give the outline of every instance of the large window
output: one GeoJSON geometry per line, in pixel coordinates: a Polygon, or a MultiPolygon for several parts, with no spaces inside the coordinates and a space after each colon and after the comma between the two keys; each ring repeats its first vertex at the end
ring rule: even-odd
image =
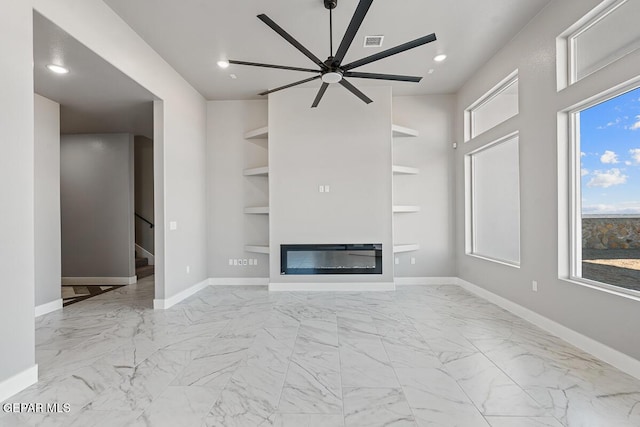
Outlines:
{"type": "Polygon", "coordinates": [[[473,255],[514,266],[519,266],[520,260],[520,191],[518,134],[513,134],[474,151],[466,155],[467,193],[467,253],[473,255]]]}
{"type": "Polygon", "coordinates": [[[604,98],[570,113],[573,181],[572,198],[572,234],[571,275],[573,279],[608,287],[613,287],[628,293],[640,295],[640,87],[611,98],[604,98]]]}

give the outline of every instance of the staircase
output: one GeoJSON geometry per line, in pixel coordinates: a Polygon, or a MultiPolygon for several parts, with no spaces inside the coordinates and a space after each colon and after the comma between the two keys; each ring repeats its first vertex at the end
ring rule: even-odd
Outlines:
{"type": "Polygon", "coordinates": [[[149,264],[147,258],[138,257],[136,253],[135,263],[136,267],[136,272],[137,280],[150,276],[154,274],[154,266],[149,264]]]}

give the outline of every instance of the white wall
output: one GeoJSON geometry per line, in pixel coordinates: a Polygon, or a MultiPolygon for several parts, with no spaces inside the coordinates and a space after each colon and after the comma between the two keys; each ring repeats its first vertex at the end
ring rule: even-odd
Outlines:
{"type": "Polygon", "coordinates": [[[458,93],[457,114],[457,140],[463,141],[463,110],[515,69],[519,69],[520,106],[519,115],[499,125],[465,144],[460,144],[455,156],[457,217],[456,258],[460,277],[635,358],[640,359],[640,342],[636,326],[640,321],[640,302],[559,279],[559,261],[566,247],[558,236],[566,225],[564,218],[559,218],[559,208],[566,204],[566,196],[558,191],[558,162],[566,161],[566,155],[558,150],[557,113],[597,93],[636,77],[640,68],[640,50],[587,77],[571,87],[557,93],[556,78],[556,37],[597,4],[598,0],[558,0],[549,5],[502,50],[474,75],[458,93]],[[464,250],[464,154],[516,130],[520,131],[521,222],[521,265],[519,269],[467,256],[464,250]],[[538,280],[539,292],[531,293],[531,280],[538,280]]]}
{"type": "Polygon", "coordinates": [[[60,147],[60,197],[62,240],[62,277],[131,277],[135,275],[134,254],[134,194],[133,136],[129,134],[92,134],[88,135],[62,135],[60,147]]]}
{"type": "Polygon", "coordinates": [[[329,87],[318,108],[312,109],[310,105],[317,92],[317,88],[295,88],[273,94],[269,96],[270,234],[270,283],[306,282],[393,282],[392,228],[391,125],[391,91],[389,87],[366,88],[366,94],[375,101],[367,106],[343,87],[329,87]],[[280,271],[280,244],[319,244],[324,243],[383,243],[383,275],[303,276],[281,276],[280,271]],[[319,193],[318,185],[330,185],[330,193],[319,193]]]}
{"type": "Polygon", "coordinates": [[[407,96],[393,97],[393,123],[399,125],[419,130],[419,137],[394,138],[393,149],[393,163],[405,166],[416,167],[420,169],[419,175],[395,175],[393,189],[394,205],[418,205],[421,209],[419,213],[394,214],[394,241],[399,244],[417,243],[421,246],[418,251],[396,254],[400,261],[395,267],[395,277],[450,277],[455,275],[454,248],[454,220],[453,199],[454,185],[452,165],[454,152],[452,145],[454,138],[454,115],[455,97],[451,95],[432,95],[428,96],[407,96]],[[410,263],[412,257],[416,259],[416,265],[410,263]]]}
{"type": "Polygon", "coordinates": [[[35,277],[34,248],[34,99],[32,67],[32,10],[28,1],[20,0],[3,1],[0,16],[0,64],[3,77],[0,81],[0,131],[2,135],[0,163],[0,198],[3,207],[0,211],[0,288],[2,294],[0,301],[0,394],[0,401],[9,394],[29,385],[36,378],[30,377],[23,382],[14,380],[16,376],[35,366],[34,347],[34,283],[35,277]]]}
{"type": "Polygon", "coordinates": [[[206,103],[202,96],[196,91],[125,23],[122,19],[100,0],[33,0],[34,9],[162,100],[162,104],[154,106],[154,150],[156,221],[156,299],[168,298],[207,278],[206,251],[206,178],[205,166],[206,136],[206,103]],[[169,221],[177,221],[177,230],[169,231],[169,221]],[[186,265],[190,265],[190,273],[186,272],[186,265]]]}
{"type": "Polygon", "coordinates": [[[268,162],[268,143],[266,139],[254,140],[244,140],[244,132],[266,126],[267,122],[267,101],[208,101],[207,139],[208,227],[208,256],[209,276],[218,278],[243,277],[269,277],[268,255],[244,252],[244,245],[267,245],[269,240],[268,217],[264,215],[247,215],[242,212],[245,206],[268,206],[268,178],[260,176],[249,177],[243,176],[243,169],[266,166],[268,162]],[[252,258],[258,260],[258,266],[229,266],[228,258],[239,259],[252,258]]]}
{"type": "Polygon", "coordinates": [[[35,306],[41,305],[59,300],[61,296],[61,234],[60,211],[60,107],[58,103],[36,94],[34,98],[34,137],[35,209],[34,215],[35,221],[35,306]]]}

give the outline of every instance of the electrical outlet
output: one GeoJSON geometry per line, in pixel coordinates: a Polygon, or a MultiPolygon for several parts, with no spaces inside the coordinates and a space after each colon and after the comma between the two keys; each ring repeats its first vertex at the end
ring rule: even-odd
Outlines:
{"type": "Polygon", "coordinates": [[[258,264],[258,259],[254,259],[254,266],[257,266],[258,264]]]}
{"type": "Polygon", "coordinates": [[[330,187],[329,185],[325,185],[324,188],[325,193],[329,193],[330,191],[330,187]]]}
{"type": "Polygon", "coordinates": [[[411,257],[411,264],[414,265],[416,264],[416,259],[415,257],[411,257]]]}
{"type": "Polygon", "coordinates": [[[538,282],[534,280],[533,282],[532,280],[532,291],[534,292],[538,292],[538,282]]]}
{"type": "Polygon", "coordinates": [[[249,265],[248,264],[248,260],[247,259],[243,259],[242,261],[242,265],[245,266],[249,265]]]}
{"type": "Polygon", "coordinates": [[[188,264],[186,267],[186,273],[189,274],[190,274],[190,267],[188,264]]]}
{"type": "Polygon", "coordinates": [[[395,257],[395,264],[398,265],[400,264],[400,259],[399,257],[395,257]]]}
{"type": "Polygon", "coordinates": [[[237,259],[233,259],[233,265],[236,266],[238,265],[238,261],[237,259]]]}
{"type": "Polygon", "coordinates": [[[324,187],[323,185],[319,185],[319,191],[320,193],[324,193],[324,187]]]}
{"type": "Polygon", "coordinates": [[[248,261],[248,265],[251,266],[253,266],[253,259],[249,259],[248,261]]]}

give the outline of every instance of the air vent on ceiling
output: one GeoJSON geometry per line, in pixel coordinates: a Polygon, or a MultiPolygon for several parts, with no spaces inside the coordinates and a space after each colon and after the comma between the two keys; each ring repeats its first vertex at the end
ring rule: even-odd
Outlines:
{"type": "Polygon", "coordinates": [[[364,41],[364,47],[381,47],[383,42],[384,36],[382,35],[377,35],[373,36],[365,36],[364,41]]]}

